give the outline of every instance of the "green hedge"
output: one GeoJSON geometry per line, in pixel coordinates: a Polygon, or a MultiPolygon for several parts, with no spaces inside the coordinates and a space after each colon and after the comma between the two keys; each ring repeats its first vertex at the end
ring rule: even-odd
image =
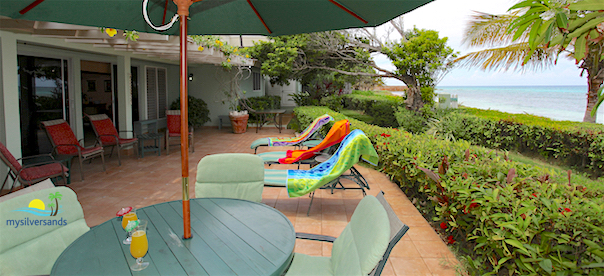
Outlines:
{"type": "Polygon", "coordinates": [[[352,110],[362,110],[368,115],[374,118],[373,123],[380,126],[387,127],[397,127],[398,123],[394,115],[399,106],[404,106],[404,98],[397,96],[374,94],[369,91],[355,91],[351,94],[343,95],[343,104],[344,108],[352,110]]]}
{"type": "Polygon", "coordinates": [[[516,150],[522,153],[537,154],[547,159],[552,159],[569,166],[575,167],[579,170],[588,172],[596,177],[604,175],[604,126],[602,125],[564,121],[555,121],[542,117],[523,114],[513,114],[490,110],[483,110],[472,108],[464,108],[458,113],[451,114],[444,122],[449,130],[456,138],[466,140],[476,144],[491,148],[510,150],[516,150]]]}
{"type": "Polygon", "coordinates": [[[401,188],[425,216],[434,220],[433,224],[461,254],[461,258],[471,275],[602,275],[604,271],[604,218],[601,214],[604,210],[603,188],[597,184],[584,186],[574,183],[556,183],[560,177],[556,172],[507,160],[507,157],[485,148],[471,145],[466,141],[449,142],[426,135],[414,135],[403,131],[371,125],[349,118],[323,107],[299,107],[294,111],[302,127],[307,126],[315,117],[328,113],[336,120],[347,119],[351,120],[351,129],[362,129],[373,143],[380,157],[379,170],[389,175],[401,188]]]}

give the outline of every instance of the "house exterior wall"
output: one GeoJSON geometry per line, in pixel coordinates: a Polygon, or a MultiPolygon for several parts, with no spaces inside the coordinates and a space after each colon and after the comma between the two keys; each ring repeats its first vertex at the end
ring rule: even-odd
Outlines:
{"type": "MultiPolygon", "coordinates": [[[[230,83],[235,76],[235,71],[225,71],[221,66],[207,65],[197,65],[189,67],[189,74],[193,74],[193,81],[189,81],[189,95],[204,100],[207,104],[210,111],[210,117],[211,121],[206,123],[205,126],[218,126],[219,122],[218,116],[228,115],[230,110],[230,105],[226,102],[227,98],[223,92],[229,88],[230,83]]],[[[265,96],[264,86],[261,81],[261,90],[253,91],[253,80],[251,76],[251,72],[247,73],[244,68],[243,77],[239,82],[240,89],[247,92],[243,96],[248,97],[265,96]]],[[[260,73],[260,69],[254,67],[250,70],[260,73]]]]}
{"type": "MultiPolygon", "coordinates": [[[[0,30],[0,141],[6,145],[13,155],[17,158],[21,158],[21,133],[20,128],[17,55],[23,55],[67,60],[68,66],[68,87],[69,99],[68,106],[71,126],[78,139],[84,138],[82,110],[81,60],[109,63],[117,66],[116,78],[117,86],[118,117],[116,119],[119,123],[120,130],[133,130],[132,113],[132,96],[130,82],[131,67],[138,67],[139,111],[141,121],[146,118],[146,66],[166,68],[167,72],[167,107],[180,96],[179,71],[178,61],[167,60],[138,55],[125,51],[118,51],[108,48],[95,47],[86,44],[70,43],[62,39],[40,37],[0,30]]],[[[205,125],[218,125],[218,115],[227,115],[229,110],[228,104],[222,104],[223,94],[222,89],[232,77],[234,73],[224,71],[222,67],[208,64],[194,64],[189,66],[189,73],[195,74],[194,80],[189,83],[189,95],[203,99],[209,105],[212,121],[205,125]]],[[[251,91],[253,81],[249,78],[241,81],[242,89],[251,91]]],[[[0,162],[0,178],[6,177],[7,167],[0,162]]],[[[259,90],[250,94],[264,95],[264,90],[259,90]]]]}

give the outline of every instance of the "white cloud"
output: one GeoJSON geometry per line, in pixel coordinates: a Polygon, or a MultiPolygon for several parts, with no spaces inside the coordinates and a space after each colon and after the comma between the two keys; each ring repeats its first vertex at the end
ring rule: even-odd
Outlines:
{"type": "MultiPolygon", "coordinates": [[[[449,38],[448,45],[463,54],[473,51],[461,44],[466,25],[474,11],[496,14],[503,14],[519,0],[436,0],[413,11],[404,15],[405,29],[410,29],[414,27],[439,31],[440,36],[449,38]]],[[[484,72],[478,69],[455,68],[440,81],[439,86],[477,86],[500,85],[586,85],[586,77],[580,77],[580,71],[574,63],[561,57],[557,64],[550,69],[537,72],[528,72],[522,73],[514,71],[500,72],[484,72]]],[[[386,57],[376,58],[376,64],[389,68],[394,68],[386,57]]],[[[385,79],[386,85],[404,85],[400,81],[392,79],[385,79]]]]}

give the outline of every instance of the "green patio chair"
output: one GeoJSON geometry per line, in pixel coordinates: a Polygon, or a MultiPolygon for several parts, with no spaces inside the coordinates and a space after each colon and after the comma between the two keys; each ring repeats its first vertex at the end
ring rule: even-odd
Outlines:
{"type": "Polygon", "coordinates": [[[220,154],[208,155],[201,159],[198,165],[195,187],[195,193],[196,197],[201,198],[213,197],[245,199],[250,201],[261,202],[264,183],[264,164],[261,158],[252,154],[230,153],[220,154]]]}
{"type": "Polygon", "coordinates": [[[383,196],[383,191],[377,197],[367,196],[362,199],[354,212],[350,221],[339,237],[335,238],[330,236],[316,235],[304,233],[297,233],[295,238],[327,242],[333,242],[332,257],[311,256],[295,253],[292,263],[286,274],[290,276],[303,275],[380,275],[392,249],[409,228],[401,222],[383,196]]]}

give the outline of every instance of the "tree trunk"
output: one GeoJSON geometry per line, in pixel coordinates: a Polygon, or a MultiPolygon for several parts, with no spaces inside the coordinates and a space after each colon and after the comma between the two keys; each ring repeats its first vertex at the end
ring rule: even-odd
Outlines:
{"type": "Polygon", "coordinates": [[[51,216],[56,216],[58,212],[59,208],[58,199],[56,198],[55,197],[56,207],[54,214],[51,216]]]}
{"type": "Polygon", "coordinates": [[[591,113],[595,106],[598,100],[598,91],[604,80],[604,70],[596,70],[599,72],[591,72],[594,70],[588,70],[588,85],[587,102],[587,106],[583,120],[585,122],[595,123],[597,116],[597,112],[592,118],[591,113]]]}
{"type": "Polygon", "coordinates": [[[407,109],[417,112],[424,106],[424,102],[422,100],[420,87],[416,86],[408,86],[408,90],[407,88],[406,93],[407,99],[406,97],[405,104],[407,105],[407,109]]]}

